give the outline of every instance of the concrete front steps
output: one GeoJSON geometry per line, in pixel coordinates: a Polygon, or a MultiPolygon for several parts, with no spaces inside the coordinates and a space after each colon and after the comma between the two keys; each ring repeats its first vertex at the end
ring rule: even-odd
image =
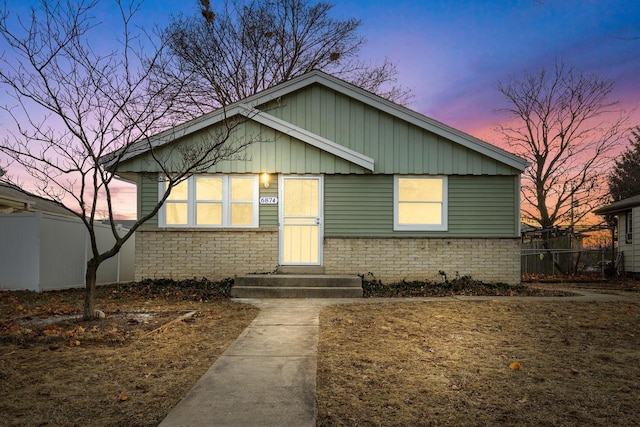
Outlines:
{"type": "Polygon", "coordinates": [[[236,277],[231,292],[231,296],[237,298],[363,298],[362,280],[359,276],[309,274],[304,270],[305,274],[296,274],[295,270],[284,273],[280,268],[276,274],[255,274],[236,277]]]}

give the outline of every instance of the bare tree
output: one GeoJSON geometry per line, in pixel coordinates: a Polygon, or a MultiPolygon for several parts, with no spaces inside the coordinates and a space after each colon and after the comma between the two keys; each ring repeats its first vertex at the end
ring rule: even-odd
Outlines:
{"type": "Polygon", "coordinates": [[[337,20],[328,16],[334,5],[323,1],[315,3],[307,0],[225,0],[216,11],[212,9],[209,0],[199,0],[200,13],[195,16],[174,18],[164,33],[173,54],[172,63],[166,64],[158,70],[158,81],[169,82],[189,76],[188,91],[184,91],[178,101],[198,115],[229,104],[315,69],[319,69],[351,82],[358,86],[398,103],[407,103],[412,97],[410,91],[396,84],[397,68],[387,60],[380,66],[373,66],[357,58],[365,41],[357,32],[362,22],[355,19],[337,20]]]}
{"type": "MultiPolygon", "coordinates": [[[[239,122],[226,120],[221,128],[202,143],[180,151],[170,165],[157,154],[156,158],[166,177],[166,191],[153,210],[140,219],[126,232],[119,232],[114,221],[115,210],[112,201],[112,191],[119,162],[134,150],[152,149],[148,137],[176,123],[176,110],[165,95],[168,88],[151,79],[151,70],[163,62],[164,48],[162,41],[152,45],[151,55],[144,55],[141,38],[149,35],[132,33],[134,16],[140,3],[117,2],[123,26],[119,49],[100,53],[90,41],[92,37],[103,38],[105,31],[94,18],[97,0],[57,2],[43,0],[28,18],[12,17],[6,9],[0,15],[0,31],[9,48],[0,59],[0,82],[11,103],[1,107],[13,121],[12,127],[0,142],[0,151],[14,167],[18,166],[36,182],[39,195],[63,203],[84,225],[89,235],[92,257],[86,265],[84,319],[95,317],[94,294],[98,267],[106,260],[117,254],[121,247],[143,223],[155,215],[174,187],[194,173],[204,171],[222,160],[235,158],[250,141],[235,141],[232,135],[239,122]],[[106,209],[115,243],[102,253],[98,248],[93,225],[106,209]]],[[[180,93],[181,87],[171,86],[172,93],[180,93]]]]}
{"type": "Polygon", "coordinates": [[[558,63],[550,72],[543,68],[534,73],[526,73],[522,78],[499,84],[498,89],[506,99],[508,106],[500,111],[507,113],[508,121],[498,126],[498,131],[504,136],[509,147],[531,164],[523,174],[522,189],[523,204],[522,213],[524,219],[537,223],[545,230],[561,224],[573,225],[583,219],[606,195],[604,188],[606,172],[612,163],[612,158],[624,140],[628,117],[619,107],[618,102],[608,100],[614,86],[613,81],[586,74],[558,63]]]}

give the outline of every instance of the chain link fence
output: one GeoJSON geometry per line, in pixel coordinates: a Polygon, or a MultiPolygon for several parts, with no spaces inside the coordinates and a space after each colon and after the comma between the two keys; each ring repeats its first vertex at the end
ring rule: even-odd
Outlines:
{"type": "Polygon", "coordinates": [[[540,275],[579,274],[606,277],[624,271],[619,258],[616,260],[617,254],[612,254],[611,249],[556,249],[534,248],[523,248],[521,252],[521,267],[523,275],[540,275]]]}

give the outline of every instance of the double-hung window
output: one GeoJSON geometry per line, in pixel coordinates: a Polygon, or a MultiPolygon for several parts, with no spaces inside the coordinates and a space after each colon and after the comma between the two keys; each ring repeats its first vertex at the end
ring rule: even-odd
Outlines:
{"type": "Polygon", "coordinates": [[[448,226],[447,219],[447,178],[442,176],[395,175],[394,180],[394,230],[403,231],[446,231],[448,226]]]}
{"type": "Polygon", "coordinates": [[[633,224],[632,211],[628,211],[626,214],[625,225],[625,243],[632,243],[633,237],[633,224]]]}
{"type": "MultiPolygon", "coordinates": [[[[258,177],[251,175],[194,175],[174,187],[164,204],[160,212],[160,225],[168,227],[258,227],[258,177]]],[[[167,182],[162,181],[159,188],[159,195],[161,198],[167,187],[167,182]]]]}

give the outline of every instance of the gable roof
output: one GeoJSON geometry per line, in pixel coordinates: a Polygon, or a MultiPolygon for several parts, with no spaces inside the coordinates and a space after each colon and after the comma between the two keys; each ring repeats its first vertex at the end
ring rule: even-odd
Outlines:
{"type": "Polygon", "coordinates": [[[38,211],[72,217],[76,216],[59,203],[39,197],[20,188],[6,183],[0,183],[0,213],[27,212],[34,212],[38,211]]]}
{"type": "MultiPolygon", "coordinates": [[[[278,100],[282,97],[310,85],[319,84],[414,125],[488,157],[522,172],[528,165],[527,161],[502,149],[400,105],[394,103],[358,87],[318,70],[314,70],[308,73],[277,85],[237,102],[167,130],[129,147],[119,161],[125,161],[148,151],[149,147],[156,148],[220,122],[230,117],[238,115],[246,117],[369,170],[374,171],[374,160],[369,157],[320,136],[300,127],[287,122],[254,107],[278,100]]],[[[120,152],[119,150],[104,158],[106,167],[109,167],[120,152]]]]}
{"type": "Polygon", "coordinates": [[[612,214],[630,210],[634,207],[640,206],[640,194],[635,196],[612,203],[604,207],[598,209],[594,211],[595,214],[602,215],[612,214]]]}

